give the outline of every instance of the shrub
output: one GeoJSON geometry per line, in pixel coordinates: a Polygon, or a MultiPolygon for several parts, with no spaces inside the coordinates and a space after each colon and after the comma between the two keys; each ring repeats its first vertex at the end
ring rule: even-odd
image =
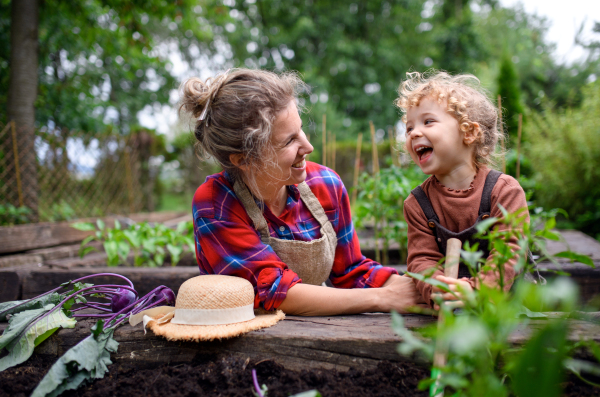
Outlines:
{"type": "Polygon", "coordinates": [[[542,114],[531,113],[528,129],[529,142],[526,148],[534,173],[532,177],[535,182],[535,193],[534,198],[539,205],[548,208],[557,207],[565,209],[570,217],[570,223],[566,224],[598,237],[600,233],[600,181],[600,127],[597,122],[600,115],[600,80],[587,86],[583,91],[584,99],[580,108],[557,111],[548,106],[542,114]]]}

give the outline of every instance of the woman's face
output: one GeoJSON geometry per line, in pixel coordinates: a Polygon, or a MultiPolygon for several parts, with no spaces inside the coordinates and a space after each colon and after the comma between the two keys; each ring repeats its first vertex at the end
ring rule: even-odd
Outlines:
{"type": "Polygon", "coordinates": [[[295,101],[291,100],[286,108],[277,115],[272,127],[271,140],[271,144],[273,147],[272,157],[265,160],[266,167],[256,177],[256,182],[262,193],[267,195],[287,185],[291,185],[300,183],[304,181],[306,177],[306,156],[312,152],[313,148],[302,129],[302,122],[295,101]]]}

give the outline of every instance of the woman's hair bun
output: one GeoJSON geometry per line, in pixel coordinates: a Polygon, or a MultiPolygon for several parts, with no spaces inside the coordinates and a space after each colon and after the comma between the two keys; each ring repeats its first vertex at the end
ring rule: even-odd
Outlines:
{"type": "Polygon", "coordinates": [[[213,97],[218,88],[215,84],[206,84],[210,81],[205,82],[196,77],[189,79],[182,84],[182,92],[180,105],[182,109],[192,114],[194,118],[198,118],[206,106],[208,101],[213,97]]]}

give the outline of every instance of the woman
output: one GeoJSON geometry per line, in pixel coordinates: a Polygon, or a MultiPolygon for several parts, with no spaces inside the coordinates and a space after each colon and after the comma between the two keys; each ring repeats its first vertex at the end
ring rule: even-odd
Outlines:
{"type": "Polygon", "coordinates": [[[197,119],[194,131],[200,151],[213,157],[225,171],[208,177],[195,193],[193,204],[197,260],[202,274],[223,274],[239,276],[250,281],[255,289],[255,307],[261,306],[268,310],[278,308],[289,314],[304,315],[330,315],[395,310],[403,313],[410,307],[422,302],[412,280],[363,256],[352,224],[348,195],[338,175],[328,168],[306,161],[313,148],[304,133],[296,104],[296,93],[305,87],[299,78],[290,73],[279,75],[267,71],[238,69],[205,81],[193,78],[184,83],[181,107],[197,119]],[[329,288],[322,285],[328,278],[335,288],[329,288]]]}

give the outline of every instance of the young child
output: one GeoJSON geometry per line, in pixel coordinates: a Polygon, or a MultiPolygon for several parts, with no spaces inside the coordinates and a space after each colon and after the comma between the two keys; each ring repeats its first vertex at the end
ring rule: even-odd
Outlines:
{"type": "MultiPolygon", "coordinates": [[[[436,269],[432,276],[449,284],[454,291],[458,284],[467,289],[476,287],[467,267],[461,263],[459,270],[459,280],[446,279],[438,263],[445,255],[447,239],[453,237],[474,242],[475,224],[489,217],[502,217],[498,203],[511,213],[527,206],[524,191],[515,179],[490,168],[494,163],[496,145],[503,137],[497,127],[497,110],[480,87],[478,78],[471,75],[460,75],[452,76],[444,72],[434,72],[430,75],[407,73],[407,80],[401,83],[396,104],[404,113],[403,120],[406,124],[406,150],[423,172],[432,175],[411,193],[404,203],[404,214],[408,227],[408,271],[420,274],[432,268],[436,269]]],[[[417,280],[416,285],[426,302],[433,306],[432,286],[417,280]]],[[[504,285],[507,290],[511,287],[515,274],[512,263],[507,263],[504,270],[504,285]]],[[[498,273],[491,271],[480,275],[483,282],[489,285],[498,285],[498,273]]],[[[479,248],[484,250],[485,258],[492,254],[487,248],[487,240],[479,241],[479,248]]],[[[451,294],[447,293],[441,296],[446,300],[457,299],[451,294]]],[[[515,249],[519,249],[515,241],[510,241],[515,249]]]]}

